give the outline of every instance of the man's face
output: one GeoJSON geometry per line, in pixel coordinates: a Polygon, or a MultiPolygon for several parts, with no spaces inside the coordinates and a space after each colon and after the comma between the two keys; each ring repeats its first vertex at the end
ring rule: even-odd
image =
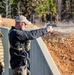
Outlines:
{"type": "Polygon", "coordinates": [[[21,30],[24,30],[26,27],[26,23],[22,22],[20,22],[21,30]]]}

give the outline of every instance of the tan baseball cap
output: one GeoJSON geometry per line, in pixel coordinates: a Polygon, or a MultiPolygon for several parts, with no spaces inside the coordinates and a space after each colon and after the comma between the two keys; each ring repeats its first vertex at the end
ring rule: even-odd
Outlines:
{"type": "Polygon", "coordinates": [[[16,16],[16,20],[14,21],[19,22],[24,22],[28,25],[33,24],[31,22],[27,20],[27,18],[22,15],[18,15],[20,16],[16,16]]]}

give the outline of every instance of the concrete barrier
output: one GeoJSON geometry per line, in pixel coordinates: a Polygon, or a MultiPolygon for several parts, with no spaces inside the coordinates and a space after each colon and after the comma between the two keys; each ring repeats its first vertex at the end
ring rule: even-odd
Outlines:
{"type": "Polygon", "coordinates": [[[4,51],[4,73],[2,74],[6,75],[9,75],[9,48],[8,35],[8,31],[10,31],[6,28],[1,28],[1,31],[3,35],[2,40],[3,47],[4,51]]]}

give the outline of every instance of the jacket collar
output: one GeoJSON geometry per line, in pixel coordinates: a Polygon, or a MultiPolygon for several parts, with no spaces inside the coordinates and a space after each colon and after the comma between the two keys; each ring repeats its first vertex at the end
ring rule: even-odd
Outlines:
{"type": "Polygon", "coordinates": [[[13,25],[11,29],[18,29],[14,26],[13,25]]]}

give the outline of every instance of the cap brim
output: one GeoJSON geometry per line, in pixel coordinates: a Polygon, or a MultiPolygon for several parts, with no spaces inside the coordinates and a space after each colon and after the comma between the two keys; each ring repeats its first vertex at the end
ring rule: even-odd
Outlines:
{"type": "Polygon", "coordinates": [[[28,25],[33,24],[31,22],[26,19],[23,21],[28,25]]]}

